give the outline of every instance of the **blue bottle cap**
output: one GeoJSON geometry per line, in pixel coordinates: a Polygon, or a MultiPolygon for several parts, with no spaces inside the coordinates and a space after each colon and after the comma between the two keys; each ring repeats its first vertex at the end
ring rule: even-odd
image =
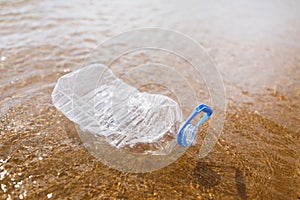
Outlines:
{"type": "Polygon", "coordinates": [[[213,112],[213,110],[209,107],[204,104],[201,104],[195,108],[193,112],[186,121],[185,121],[181,127],[178,132],[177,139],[178,144],[179,144],[182,146],[190,146],[195,144],[196,140],[196,133],[198,129],[199,126],[210,117],[213,112]],[[199,122],[195,125],[191,124],[191,122],[200,112],[204,112],[205,113],[204,115],[199,122]]]}

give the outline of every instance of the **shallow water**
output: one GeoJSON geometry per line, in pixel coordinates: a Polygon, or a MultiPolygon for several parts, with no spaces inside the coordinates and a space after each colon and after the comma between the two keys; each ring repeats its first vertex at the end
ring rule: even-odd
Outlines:
{"type": "MultiPolygon", "coordinates": [[[[0,1],[0,160],[0,199],[85,199],[89,198],[180,199],[296,199],[300,197],[299,123],[300,37],[300,5],[298,1],[229,2],[184,1],[176,3],[172,1],[100,1],[73,1],[72,4],[59,1],[16,1],[0,1]],[[148,173],[136,174],[122,172],[112,169],[98,161],[84,148],[73,124],[53,107],[50,96],[57,79],[62,75],[80,68],[86,57],[99,43],[123,31],[135,28],[154,26],[163,27],[179,31],[188,35],[203,45],[214,60],[224,80],[228,106],[225,124],[222,135],[213,151],[205,159],[198,160],[199,145],[191,148],[174,163],[162,169],[148,173]]],[[[145,53],[137,53],[136,57],[142,60],[148,59],[145,53]]],[[[144,89],[155,91],[161,89],[155,87],[144,89]]],[[[208,97],[204,92],[200,92],[205,101],[208,97]]],[[[200,130],[202,134],[207,129],[207,124],[200,130]]],[[[124,59],[129,62],[135,62],[130,59],[124,59]]],[[[166,79],[172,81],[171,77],[166,79]]]]}

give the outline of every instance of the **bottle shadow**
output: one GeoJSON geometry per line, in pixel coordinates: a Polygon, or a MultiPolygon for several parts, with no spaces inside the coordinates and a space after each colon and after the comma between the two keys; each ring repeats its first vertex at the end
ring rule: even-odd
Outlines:
{"type": "Polygon", "coordinates": [[[221,176],[215,171],[214,172],[213,168],[218,169],[229,169],[234,170],[235,178],[235,183],[238,194],[242,200],[246,200],[247,198],[246,187],[244,177],[242,171],[232,166],[220,166],[213,164],[209,164],[202,160],[199,160],[196,165],[195,169],[194,170],[194,180],[202,186],[202,187],[207,188],[211,188],[219,184],[221,180],[221,176]]]}

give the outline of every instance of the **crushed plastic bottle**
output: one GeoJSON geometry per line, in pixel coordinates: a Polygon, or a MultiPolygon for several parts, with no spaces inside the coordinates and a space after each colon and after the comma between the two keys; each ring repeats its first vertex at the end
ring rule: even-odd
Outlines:
{"type": "Polygon", "coordinates": [[[183,122],[181,109],[177,103],[167,96],[142,92],[126,83],[115,76],[110,69],[103,65],[98,64],[94,64],[65,75],[59,79],[52,93],[52,100],[55,107],[59,110],[69,119],[77,124],[82,131],[91,133],[98,136],[113,146],[119,149],[125,149],[135,153],[139,153],[157,155],[165,155],[171,153],[177,143],[182,146],[190,146],[195,145],[198,127],[207,119],[211,116],[213,110],[209,107],[203,104],[196,107],[193,112],[187,120],[183,122]],[[201,112],[205,113],[199,122],[195,126],[190,122],[201,112]]]}
{"type": "Polygon", "coordinates": [[[99,64],[94,64],[65,75],[59,79],[52,94],[52,100],[55,107],[59,110],[69,119],[77,124],[81,130],[89,132],[99,136],[111,145],[119,149],[125,149],[137,153],[143,153],[157,155],[162,155],[169,154],[177,143],[177,136],[182,120],[182,111],[176,102],[167,96],[142,92],[126,83],[115,76],[110,69],[103,65],[99,64]]]}

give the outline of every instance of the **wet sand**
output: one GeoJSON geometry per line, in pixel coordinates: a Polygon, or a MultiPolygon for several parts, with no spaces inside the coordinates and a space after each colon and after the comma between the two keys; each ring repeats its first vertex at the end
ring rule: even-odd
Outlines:
{"type": "MultiPolygon", "coordinates": [[[[0,182],[0,199],[242,199],[296,199],[300,197],[299,123],[300,37],[299,11],[300,5],[295,1],[271,1],[247,3],[210,3],[193,1],[175,4],[170,2],[161,3],[157,1],[151,2],[144,1],[127,3],[121,1],[96,3],[76,1],[71,5],[57,1],[39,3],[34,1],[16,1],[12,3],[0,2],[0,182]],[[228,106],[225,124],[222,135],[212,152],[202,160],[198,158],[200,143],[190,149],[174,163],[164,168],[153,172],[136,174],[122,172],[112,169],[95,159],[84,147],[76,131],[75,126],[52,105],[50,96],[57,79],[64,74],[79,68],[88,54],[100,42],[122,31],[144,26],[161,26],[180,31],[192,37],[203,45],[217,64],[218,69],[224,78],[228,106]]],[[[201,135],[207,130],[208,122],[200,129],[201,135]]]]}

